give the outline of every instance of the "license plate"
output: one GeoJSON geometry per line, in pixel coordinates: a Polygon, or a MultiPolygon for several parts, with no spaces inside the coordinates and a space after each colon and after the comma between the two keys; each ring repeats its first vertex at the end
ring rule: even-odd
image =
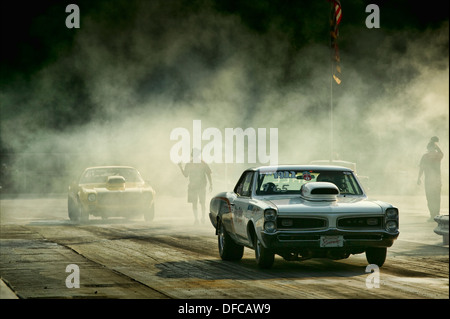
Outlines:
{"type": "Polygon", "coordinates": [[[321,236],[320,239],[320,247],[343,247],[343,236],[321,236]]]}

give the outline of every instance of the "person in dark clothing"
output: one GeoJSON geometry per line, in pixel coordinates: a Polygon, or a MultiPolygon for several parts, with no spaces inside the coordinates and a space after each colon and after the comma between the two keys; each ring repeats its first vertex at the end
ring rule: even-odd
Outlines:
{"type": "Polygon", "coordinates": [[[430,215],[429,221],[433,221],[435,216],[439,215],[440,211],[441,183],[441,161],[443,157],[443,153],[437,144],[439,140],[436,136],[433,136],[427,146],[427,151],[420,160],[417,184],[421,186],[421,178],[424,174],[425,195],[426,193],[427,203],[430,215]]]}
{"type": "Polygon", "coordinates": [[[212,191],[212,185],[211,170],[207,163],[203,161],[198,161],[200,155],[198,150],[193,150],[192,155],[192,161],[186,164],[183,170],[182,163],[179,163],[180,170],[185,177],[189,178],[188,191],[188,203],[192,203],[192,206],[195,219],[195,224],[199,224],[198,215],[198,208],[197,204],[200,203],[202,215],[201,223],[205,223],[205,211],[206,209],[205,204],[206,190],[207,180],[209,183],[209,190],[212,191]]]}

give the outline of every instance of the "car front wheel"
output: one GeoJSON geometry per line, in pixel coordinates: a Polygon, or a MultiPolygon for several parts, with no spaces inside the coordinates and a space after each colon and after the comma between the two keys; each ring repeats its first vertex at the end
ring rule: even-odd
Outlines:
{"type": "Polygon", "coordinates": [[[254,242],[255,256],[258,267],[261,268],[266,269],[271,268],[274,262],[274,253],[272,252],[268,249],[264,247],[258,237],[255,234],[254,242]]]}
{"type": "Polygon", "coordinates": [[[152,205],[145,211],[144,212],[144,220],[147,222],[149,222],[153,220],[155,215],[155,205],[153,202],[152,205]]]}
{"type": "Polygon", "coordinates": [[[243,254],[244,250],[244,246],[236,244],[227,232],[221,222],[219,222],[218,241],[219,254],[222,260],[232,261],[236,261],[242,259],[243,254]]]}
{"type": "Polygon", "coordinates": [[[71,198],[69,196],[68,201],[68,215],[70,220],[73,221],[77,221],[78,219],[78,213],[77,206],[71,198]]]}
{"type": "Polygon", "coordinates": [[[386,259],[387,253],[387,248],[383,247],[379,248],[380,247],[371,247],[366,250],[366,258],[369,264],[374,264],[380,267],[383,265],[386,259]]]}
{"type": "Polygon", "coordinates": [[[82,204],[79,201],[78,206],[78,217],[80,222],[85,222],[89,221],[89,212],[84,209],[82,204]]]}

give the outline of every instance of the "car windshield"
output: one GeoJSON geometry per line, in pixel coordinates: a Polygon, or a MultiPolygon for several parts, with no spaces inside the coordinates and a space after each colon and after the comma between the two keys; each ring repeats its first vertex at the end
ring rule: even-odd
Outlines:
{"type": "Polygon", "coordinates": [[[120,176],[124,177],[126,182],[143,182],[143,181],[136,169],[130,168],[94,168],[86,170],[80,179],[80,184],[95,183],[106,183],[109,176],[120,176]]]}
{"type": "Polygon", "coordinates": [[[345,195],[362,195],[363,193],[352,172],[348,171],[310,170],[279,170],[267,172],[260,171],[258,177],[256,188],[256,195],[277,195],[300,194],[300,190],[303,184],[313,182],[330,182],[334,184],[339,188],[340,194],[345,195]]]}

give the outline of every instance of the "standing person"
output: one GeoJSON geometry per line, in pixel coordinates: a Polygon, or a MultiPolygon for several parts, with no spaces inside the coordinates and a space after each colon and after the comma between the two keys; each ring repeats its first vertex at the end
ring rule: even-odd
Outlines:
{"type": "Polygon", "coordinates": [[[198,208],[197,204],[200,202],[202,213],[202,217],[201,222],[205,224],[205,203],[206,191],[207,179],[209,183],[209,190],[212,191],[212,185],[211,170],[207,163],[200,161],[200,150],[193,149],[191,156],[191,162],[185,164],[184,170],[181,163],[178,164],[182,173],[185,177],[189,178],[188,191],[188,203],[192,203],[192,207],[195,219],[195,224],[199,224],[198,215],[198,208]]]}
{"type": "Polygon", "coordinates": [[[433,136],[427,146],[427,153],[424,154],[420,160],[417,184],[421,186],[421,178],[424,173],[425,178],[424,182],[428,208],[430,213],[430,217],[428,221],[433,221],[435,216],[439,215],[440,209],[441,181],[441,161],[443,157],[443,153],[436,143],[440,140],[435,136],[433,136]]]}

